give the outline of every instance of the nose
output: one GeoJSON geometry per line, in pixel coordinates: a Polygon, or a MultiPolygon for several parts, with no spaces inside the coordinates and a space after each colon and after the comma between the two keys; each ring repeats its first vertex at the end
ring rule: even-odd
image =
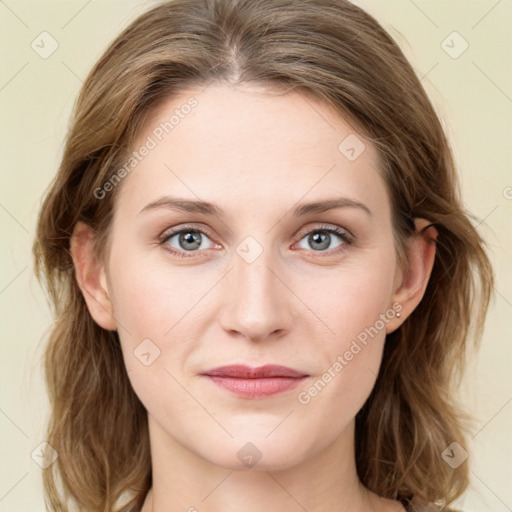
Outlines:
{"type": "Polygon", "coordinates": [[[275,258],[271,258],[271,250],[264,250],[254,261],[250,262],[237,254],[234,255],[232,268],[224,280],[223,298],[225,298],[220,316],[221,327],[232,336],[244,337],[252,341],[263,341],[270,338],[275,339],[283,336],[290,331],[294,320],[298,315],[298,311],[294,310],[301,303],[287,286],[285,273],[275,258]]]}

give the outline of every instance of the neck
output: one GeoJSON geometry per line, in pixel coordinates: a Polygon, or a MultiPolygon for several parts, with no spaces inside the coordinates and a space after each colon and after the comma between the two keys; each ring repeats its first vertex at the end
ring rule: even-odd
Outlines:
{"type": "Polygon", "coordinates": [[[350,424],[338,439],[328,447],[297,464],[257,469],[258,465],[251,469],[244,470],[221,467],[196,454],[168,435],[148,413],[151,446],[153,485],[141,512],[165,512],[172,509],[193,512],[213,511],[233,512],[241,510],[245,512],[294,512],[301,509],[310,512],[392,512],[404,511],[403,507],[397,502],[380,498],[366,489],[358,479],[355,463],[354,446],[354,423],[350,424]]]}

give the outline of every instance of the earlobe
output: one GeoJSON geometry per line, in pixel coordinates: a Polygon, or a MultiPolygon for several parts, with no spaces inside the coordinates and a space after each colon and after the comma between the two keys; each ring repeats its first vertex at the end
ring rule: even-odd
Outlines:
{"type": "Polygon", "coordinates": [[[400,324],[410,315],[421,301],[426,290],[435,260],[436,248],[436,241],[438,236],[438,232],[434,225],[429,221],[425,219],[415,218],[416,233],[410,244],[407,257],[409,264],[409,272],[405,272],[399,271],[399,280],[392,299],[392,303],[397,302],[402,306],[399,320],[395,320],[388,323],[389,329],[387,333],[392,332],[398,328],[400,324]]]}
{"type": "Polygon", "coordinates": [[[70,249],[75,269],[75,275],[77,282],[86,302],[89,311],[92,317],[98,325],[107,330],[117,330],[117,324],[113,316],[112,303],[108,291],[108,287],[104,265],[99,259],[94,252],[94,234],[91,228],[82,222],[78,222],[75,226],[70,241],[70,249]]]}

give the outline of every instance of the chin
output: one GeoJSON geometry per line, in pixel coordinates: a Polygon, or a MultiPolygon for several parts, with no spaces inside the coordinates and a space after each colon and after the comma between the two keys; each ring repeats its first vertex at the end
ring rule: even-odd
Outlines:
{"type": "Polygon", "coordinates": [[[229,470],[244,471],[275,471],[286,470],[299,464],[307,458],[308,454],[303,441],[299,435],[295,434],[296,441],[285,444],[276,436],[273,440],[272,435],[267,439],[268,431],[258,436],[252,436],[248,435],[232,439],[226,443],[218,443],[215,452],[210,451],[201,455],[211,463],[229,470]]]}

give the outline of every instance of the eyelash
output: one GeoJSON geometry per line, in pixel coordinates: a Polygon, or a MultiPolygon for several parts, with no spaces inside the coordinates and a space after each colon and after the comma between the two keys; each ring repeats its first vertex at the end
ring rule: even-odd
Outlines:
{"type": "MultiPolygon", "coordinates": [[[[325,226],[319,226],[303,234],[298,241],[315,232],[328,232],[326,233],[337,235],[344,243],[336,248],[329,251],[313,251],[323,253],[327,252],[328,256],[321,255],[318,257],[329,257],[347,250],[347,246],[353,245],[354,241],[353,237],[346,232],[337,227],[325,226]]],[[[186,232],[191,232],[200,233],[210,238],[207,232],[201,229],[190,226],[186,226],[177,230],[164,232],[158,239],[159,244],[167,251],[174,255],[184,258],[191,257],[195,257],[196,253],[203,252],[198,250],[192,251],[188,254],[185,252],[176,250],[170,247],[166,242],[174,236],[186,232]]]]}

